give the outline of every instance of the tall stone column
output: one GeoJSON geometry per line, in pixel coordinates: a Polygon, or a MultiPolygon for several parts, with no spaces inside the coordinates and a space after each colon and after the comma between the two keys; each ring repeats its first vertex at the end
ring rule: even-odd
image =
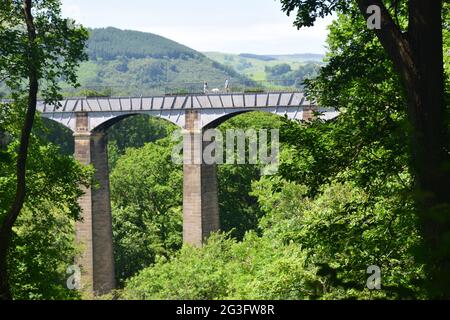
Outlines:
{"type": "Polygon", "coordinates": [[[188,110],[186,113],[186,120],[184,140],[184,175],[183,198],[183,237],[184,243],[200,247],[211,233],[220,229],[218,197],[217,164],[209,165],[205,164],[202,157],[203,133],[200,124],[200,116],[198,112],[194,110],[188,110]]]}
{"type": "Polygon", "coordinates": [[[115,276],[113,252],[112,227],[112,221],[110,201],[107,147],[107,140],[104,132],[92,133],[88,130],[88,113],[79,113],[77,116],[77,126],[75,136],[75,158],[82,163],[87,165],[92,164],[95,170],[94,179],[94,185],[89,188],[85,188],[85,193],[79,200],[82,211],[82,221],[78,222],[76,226],[76,242],[82,245],[83,252],[76,262],[81,266],[82,276],[81,282],[83,290],[98,295],[104,294],[115,288],[115,276]]]}

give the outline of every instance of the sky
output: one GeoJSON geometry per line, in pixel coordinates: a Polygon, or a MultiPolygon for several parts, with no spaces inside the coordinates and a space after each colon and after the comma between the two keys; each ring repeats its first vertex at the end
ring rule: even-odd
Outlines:
{"type": "Polygon", "coordinates": [[[95,28],[111,26],[122,29],[135,30],[154,33],[168,38],[202,52],[215,51],[230,53],[279,54],[308,53],[322,53],[326,52],[325,43],[327,32],[327,26],[331,21],[330,17],[316,22],[314,27],[298,30],[293,26],[294,16],[288,17],[281,10],[280,0],[62,0],[63,6],[63,15],[74,19],[85,26],[95,28]]]}

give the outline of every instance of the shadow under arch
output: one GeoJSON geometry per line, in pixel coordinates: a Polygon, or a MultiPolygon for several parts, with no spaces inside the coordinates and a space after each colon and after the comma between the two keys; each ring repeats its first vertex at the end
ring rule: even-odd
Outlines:
{"type": "Polygon", "coordinates": [[[41,117],[40,120],[43,124],[43,128],[38,127],[37,132],[38,136],[42,138],[46,141],[48,141],[60,147],[62,154],[69,156],[73,155],[75,147],[73,136],[74,132],[67,126],[55,120],[49,118],[41,117]]]}
{"type": "Polygon", "coordinates": [[[123,115],[115,117],[102,123],[96,127],[91,131],[94,133],[107,132],[110,128],[123,121],[124,120],[137,116],[142,115],[140,114],[125,114],[127,115],[123,115]]]}
{"type": "Polygon", "coordinates": [[[128,113],[119,115],[105,121],[94,127],[91,131],[93,133],[107,132],[111,128],[120,123],[126,120],[138,117],[145,118],[150,118],[156,121],[161,121],[161,123],[165,123],[172,126],[177,126],[176,123],[164,117],[151,113],[128,113]]]}
{"type": "MultiPolygon", "coordinates": [[[[172,122],[160,117],[145,113],[131,113],[118,116],[104,122],[91,131],[92,134],[100,134],[105,135],[111,152],[115,150],[117,157],[123,155],[127,148],[140,148],[149,143],[153,143],[157,141],[168,137],[177,127],[172,122]]],[[[114,162],[110,162],[111,166],[114,162]]]]}
{"type": "Polygon", "coordinates": [[[240,110],[227,114],[224,115],[210,122],[203,127],[204,131],[217,128],[224,123],[237,117],[245,114],[254,113],[280,118],[286,118],[286,115],[283,115],[268,111],[255,109],[252,109],[248,110],[240,110]]]}
{"type": "Polygon", "coordinates": [[[245,111],[237,111],[233,113],[227,114],[214,120],[203,127],[203,130],[215,129],[225,122],[234,118],[240,115],[246,114],[248,113],[258,111],[256,110],[247,110],[245,111]]]}

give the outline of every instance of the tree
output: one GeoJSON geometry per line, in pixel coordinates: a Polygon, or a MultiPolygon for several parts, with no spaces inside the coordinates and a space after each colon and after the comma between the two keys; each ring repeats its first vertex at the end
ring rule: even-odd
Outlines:
{"type": "Polygon", "coordinates": [[[279,64],[272,67],[268,66],[265,67],[265,72],[271,76],[274,77],[278,77],[283,75],[287,73],[292,71],[291,67],[289,64],[285,63],[281,64],[279,64]]]}
{"type": "Polygon", "coordinates": [[[318,283],[313,270],[308,269],[304,262],[306,255],[298,245],[289,245],[285,246],[273,239],[260,239],[253,233],[249,233],[241,243],[222,235],[214,234],[208,239],[208,243],[202,248],[197,248],[185,246],[170,260],[160,260],[153,266],[143,270],[133,278],[129,279],[123,292],[121,298],[135,300],[238,300],[289,299],[296,300],[316,298],[314,293],[318,283]]]}
{"type": "MultiPolygon", "coordinates": [[[[77,253],[74,239],[75,233],[75,221],[80,218],[81,209],[78,203],[78,199],[82,194],[81,185],[89,186],[93,168],[79,164],[72,156],[73,152],[69,155],[64,155],[63,150],[49,143],[47,139],[41,137],[44,125],[38,114],[31,135],[27,163],[27,193],[22,211],[14,226],[8,256],[8,272],[11,289],[11,294],[14,299],[69,299],[78,297],[78,293],[68,290],[66,282],[68,277],[66,273],[67,267],[73,264],[74,258],[77,253]]],[[[17,108],[1,106],[0,131],[5,132],[6,138],[0,148],[0,221],[8,211],[14,195],[16,178],[14,160],[17,156],[17,146],[19,145],[23,113],[25,111],[17,108]]]]}
{"type": "Polygon", "coordinates": [[[127,148],[141,148],[147,143],[151,143],[168,136],[177,128],[167,121],[144,115],[138,115],[123,120],[111,127],[108,131],[108,142],[116,145],[120,155],[124,154],[127,148]]]}
{"type": "Polygon", "coordinates": [[[443,35],[442,34],[444,9],[442,0],[427,1],[417,0],[402,1],[358,0],[319,1],[311,0],[281,0],[283,9],[288,15],[298,8],[295,24],[298,28],[313,25],[317,18],[326,16],[335,11],[354,16],[359,12],[368,20],[374,12],[368,7],[375,6],[380,10],[381,28],[374,30],[376,36],[394,65],[400,77],[407,103],[407,111],[411,129],[411,166],[415,181],[416,193],[415,200],[418,214],[421,221],[425,244],[422,258],[426,259],[429,281],[428,288],[431,296],[438,298],[450,298],[450,248],[449,244],[450,224],[450,194],[450,165],[448,147],[448,113],[444,101],[443,35]]]}
{"type": "MultiPolygon", "coordinates": [[[[260,178],[262,166],[261,164],[255,165],[250,164],[242,165],[236,165],[224,164],[218,166],[219,194],[219,205],[221,230],[240,240],[244,238],[246,232],[257,229],[259,219],[263,214],[258,205],[256,197],[250,195],[252,182],[260,178]]],[[[278,129],[282,123],[282,118],[274,115],[261,112],[252,112],[245,114],[239,115],[221,124],[218,128],[225,138],[227,130],[247,130],[252,129],[257,132],[262,129],[278,129]]],[[[246,145],[246,153],[247,155],[249,146],[247,140],[246,145]]]]}
{"type": "Polygon", "coordinates": [[[182,167],[174,164],[171,158],[173,149],[175,145],[169,137],[146,145],[139,149],[128,148],[124,155],[119,158],[111,175],[111,198],[113,206],[113,230],[117,277],[120,283],[140,270],[154,263],[158,256],[168,257],[182,246],[182,167]]]}
{"type": "Polygon", "coordinates": [[[39,91],[47,103],[57,104],[61,97],[59,93],[60,88],[59,83],[62,78],[71,84],[76,85],[76,68],[79,62],[86,58],[84,51],[84,46],[88,35],[86,30],[80,27],[76,27],[66,19],[61,18],[61,3],[57,0],[44,0],[40,1],[24,0],[10,0],[1,2],[0,19],[0,78],[12,91],[12,105],[26,110],[22,128],[19,148],[17,156],[16,181],[15,195],[8,212],[2,219],[0,229],[0,299],[11,299],[7,263],[8,253],[11,241],[12,229],[22,209],[27,193],[26,177],[27,173],[27,162],[30,137],[34,122],[39,91]]]}
{"type": "Polygon", "coordinates": [[[396,210],[403,207],[401,198],[391,197],[379,197],[372,204],[367,193],[349,183],[345,184],[335,183],[324,186],[323,193],[314,199],[305,196],[307,187],[275,177],[264,177],[254,184],[254,194],[267,215],[260,220],[261,236],[250,230],[241,242],[226,235],[213,235],[203,248],[184,247],[169,259],[161,259],[128,280],[122,295],[124,299],[210,300],[269,299],[292,300],[315,299],[375,299],[424,298],[423,292],[416,281],[423,277],[422,266],[415,263],[410,250],[420,238],[416,226],[416,220],[412,211],[397,214],[396,210]],[[367,263],[379,265],[383,268],[383,290],[374,292],[365,287],[367,280],[367,263]]]}

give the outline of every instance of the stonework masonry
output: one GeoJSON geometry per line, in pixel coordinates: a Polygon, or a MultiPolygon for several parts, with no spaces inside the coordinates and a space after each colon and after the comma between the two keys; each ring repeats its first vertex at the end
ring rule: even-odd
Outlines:
{"type": "Polygon", "coordinates": [[[199,112],[192,110],[186,111],[186,122],[184,140],[184,160],[183,207],[183,237],[184,243],[196,246],[201,246],[211,233],[220,229],[218,197],[217,166],[204,164],[202,157],[203,132],[199,124],[199,112]],[[198,141],[201,143],[194,143],[198,141]]]}
{"type": "Polygon", "coordinates": [[[92,164],[95,170],[93,185],[89,188],[84,188],[85,194],[79,199],[79,203],[82,210],[82,221],[78,222],[76,226],[76,241],[81,245],[83,252],[77,260],[76,263],[80,265],[82,272],[82,277],[81,281],[83,290],[89,292],[99,295],[106,293],[115,288],[115,276],[113,252],[112,223],[109,188],[109,179],[106,135],[102,132],[91,133],[87,130],[88,124],[88,115],[80,112],[77,116],[77,130],[74,136],[75,140],[75,158],[83,164],[87,165],[92,164]]]}

